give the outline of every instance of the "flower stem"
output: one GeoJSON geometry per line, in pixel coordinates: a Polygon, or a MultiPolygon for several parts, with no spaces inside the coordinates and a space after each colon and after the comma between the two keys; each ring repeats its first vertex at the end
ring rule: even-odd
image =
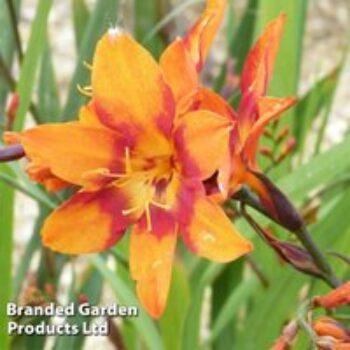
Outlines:
{"type": "Polygon", "coordinates": [[[329,285],[333,287],[338,287],[341,283],[334,274],[331,267],[326,258],[321,251],[317,246],[313,240],[305,224],[299,230],[294,232],[297,237],[302,244],[309,253],[313,259],[315,263],[320,269],[324,273],[324,277],[329,285]]]}
{"type": "Polygon", "coordinates": [[[10,17],[11,25],[12,27],[15,39],[16,48],[18,53],[19,61],[22,62],[23,58],[23,51],[22,44],[19,31],[18,28],[18,23],[16,10],[13,3],[13,0],[8,0],[6,1],[10,17]]]}
{"type": "Polygon", "coordinates": [[[244,188],[237,192],[233,198],[253,208],[262,214],[288,230],[296,235],[300,242],[309,253],[315,264],[322,272],[324,276],[324,280],[333,288],[342,284],[337,278],[334,273],[324,254],[321,251],[313,240],[305,224],[305,223],[297,230],[293,231],[283,226],[278,220],[268,213],[268,212],[257,198],[251,192],[244,188]]]}
{"type": "Polygon", "coordinates": [[[18,144],[10,146],[4,148],[0,148],[0,163],[3,162],[7,162],[20,159],[21,158],[25,156],[25,154],[24,150],[22,146],[18,144]]]}

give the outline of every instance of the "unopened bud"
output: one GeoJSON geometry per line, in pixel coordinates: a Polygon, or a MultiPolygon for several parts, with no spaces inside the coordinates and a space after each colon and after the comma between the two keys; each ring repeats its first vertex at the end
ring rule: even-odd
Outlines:
{"type": "Polygon", "coordinates": [[[295,320],[293,320],[285,326],[282,332],[282,334],[276,341],[271,350],[285,350],[289,349],[297,335],[299,329],[298,324],[295,320]]]}
{"type": "Polygon", "coordinates": [[[296,140],[294,138],[290,138],[283,146],[280,153],[276,159],[276,163],[280,163],[281,162],[291,153],[294,148],[296,144],[296,140]]]}
{"type": "Polygon", "coordinates": [[[79,294],[78,298],[78,302],[79,304],[88,303],[89,301],[89,299],[87,295],[85,294],[81,294],[83,293],[79,294]]]}
{"type": "Polygon", "coordinates": [[[262,146],[260,149],[260,153],[267,158],[271,159],[272,157],[272,151],[270,147],[266,146],[262,146]]]}
{"type": "Polygon", "coordinates": [[[6,130],[12,130],[13,125],[14,123],[18,108],[20,100],[20,97],[18,93],[14,93],[10,98],[9,104],[7,109],[6,112],[7,122],[6,126],[6,130]]]}
{"type": "Polygon", "coordinates": [[[290,130],[288,126],[287,126],[280,130],[280,131],[277,136],[276,141],[278,145],[280,143],[289,135],[290,131],[290,130]]]}
{"type": "Polygon", "coordinates": [[[329,309],[336,308],[345,305],[350,304],[350,280],[342,285],[323,296],[318,296],[313,299],[313,305],[316,307],[320,306],[324,308],[329,309]]]}

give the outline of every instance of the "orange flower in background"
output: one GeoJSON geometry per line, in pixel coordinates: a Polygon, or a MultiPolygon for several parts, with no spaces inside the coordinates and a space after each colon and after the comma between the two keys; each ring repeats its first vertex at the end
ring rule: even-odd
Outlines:
{"type": "Polygon", "coordinates": [[[111,29],[98,43],[92,65],[92,100],[81,109],[78,121],[67,123],[43,125],[20,133],[6,133],[7,143],[21,143],[29,160],[28,175],[53,191],[69,186],[79,189],[74,195],[47,218],[42,230],[43,241],[46,246],[56,251],[69,254],[89,253],[102,251],[114,245],[122,236],[128,226],[133,225],[130,243],[130,268],[132,276],[137,282],[137,294],[143,305],[153,317],[159,317],[164,309],[170,285],[172,264],[178,234],[180,234],[189,248],[199,255],[220,262],[227,262],[251,251],[252,245],[238,233],[220,207],[206,195],[202,181],[213,175],[223,161],[233,124],[224,116],[216,113],[216,108],[207,108],[180,84],[188,84],[180,80],[172,81],[171,74],[181,65],[192,66],[197,74],[203,66],[205,57],[223,14],[225,1],[208,1],[206,11],[184,39],[178,39],[169,47],[181,47],[175,51],[185,60],[170,62],[163,56],[159,66],[151,55],[128,35],[116,28],[111,29]]]}
{"type": "Polygon", "coordinates": [[[350,350],[350,330],[346,328],[343,324],[332,318],[323,316],[314,321],[312,327],[317,336],[317,344],[319,349],[350,350]]]}
{"type": "Polygon", "coordinates": [[[313,299],[313,305],[317,307],[322,307],[327,309],[331,309],[350,304],[350,280],[342,285],[323,296],[318,296],[313,299]]]}
{"type": "MultiPolygon", "coordinates": [[[[201,105],[224,116],[234,125],[231,132],[229,145],[224,162],[220,168],[216,180],[218,184],[213,186],[212,181],[208,182],[207,190],[213,197],[220,201],[237,192],[244,183],[256,191],[264,203],[276,216],[285,214],[277,212],[279,208],[275,208],[272,197],[274,194],[277,200],[283,200],[273,185],[267,182],[261,173],[257,161],[258,146],[260,138],[264,130],[269,123],[279,117],[286,110],[295,104],[296,99],[292,97],[283,98],[267,97],[266,95],[269,83],[271,79],[276,58],[282,34],[286,19],[286,15],[281,15],[268,24],[264,32],[249,53],[242,71],[240,88],[241,92],[241,98],[237,113],[216,95],[210,92],[210,98],[204,98],[201,105]]],[[[295,220],[297,225],[299,220],[295,220]]],[[[289,224],[294,226],[294,222],[289,224]]]]}
{"type": "Polygon", "coordinates": [[[266,196],[264,185],[255,173],[260,171],[257,162],[257,155],[259,140],[267,124],[279,117],[284,111],[294,105],[296,101],[294,97],[281,98],[269,97],[265,96],[271,79],[276,58],[284,26],[286,19],[286,15],[281,15],[267,25],[266,29],[248,55],[242,73],[240,86],[242,95],[236,118],[237,124],[232,136],[231,145],[231,161],[223,171],[222,177],[223,181],[222,188],[228,183],[228,191],[233,192],[239,188],[241,184],[247,183],[261,195],[263,200],[266,196]],[[229,178],[226,173],[230,174],[229,178]]]}

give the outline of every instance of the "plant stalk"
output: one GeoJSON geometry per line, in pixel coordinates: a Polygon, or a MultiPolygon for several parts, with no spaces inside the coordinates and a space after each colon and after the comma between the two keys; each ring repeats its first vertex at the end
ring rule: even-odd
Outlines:
{"type": "Polygon", "coordinates": [[[333,288],[337,287],[342,284],[335,275],[332,269],[325,256],[321,251],[312,238],[307,228],[305,222],[297,231],[292,231],[281,224],[278,220],[268,213],[268,212],[257,198],[251,194],[247,189],[243,189],[234,196],[234,199],[238,200],[242,203],[247,205],[253,208],[276,223],[285,228],[297,236],[298,239],[305,249],[307,250],[315,264],[322,272],[324,276],[324,280],[333,288]]]}

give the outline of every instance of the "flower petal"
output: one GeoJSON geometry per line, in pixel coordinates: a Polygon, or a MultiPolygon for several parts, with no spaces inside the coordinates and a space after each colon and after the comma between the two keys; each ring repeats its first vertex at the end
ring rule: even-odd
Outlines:
{"type": "Polygon", "coordinates": [[[233,125],[231,121],[224,117],[209,111],[202,110],[194,112],[191,112],[182,117],[177,124],[175,132],[175,141],[178,155],[183,165],[182,171],[188,176],[198,176],[202,179],[209,178],[220,166],[228,146],[229,138],[233,125]]]}
{"type": "Polygon", "coordinates": [[[86,172],[99,168],[105,168],[111,171],[119,171],[123,168],[125,143],[120,134],[105,129],[86,126],[81,125],[76,122],[61,124],[48,124],[30,129],[18,134],[19,141],[23,146],[28,157],[31,161],[31,166],[36,166],[47,169],[54,175],[67,182],[78,185],[84,185],[84,181],[82,175],[86,172]]]}
{"type": "Polygon", "coordinates": [[[187,49],[190,53],[198,73],[203,68],[204,62],[206,57],[224,16],[226,5],[226,0],[207,0],[206,8],[201,16],[190,30],[183,40],[187,49]]]}
{"type": "Polygon", "coordinates": [[[257,169],[257,150],[261,134],[263,133],[264,129],[267,125],[269,123],[277,118],[285,111],[296,103],[296,99],[292,97],[282,98],[264,97],[258,98],[258,108],[259,118],[253,125],[245,142],[244,151],[248,164],[249,168],[257,169]]]}
{"type": "Polygon", "coordinates": [[[249,53],[242,72],[241,81],[241,89],[243,93],[253,92],[258,96],[266,94],[267,88],[270,81],[280,43],[281,38],[286,20],[286,16],[283,14],[268,24],[264,32],[260,37],[253,48],[249,53]]]}
{"type": "Polygon", "coordinates": [[[207,55],[223,17],[226,4],[226,0],[207,0],[206,9],[184,38],[178,38],[168,46],[162,55],[160,61],[166,80],[171,87],[177,103],[177,115],[182,114],[190,110],[194,101],[193,96],[199,87],[199,79],[198,74],[202,69],[207,55]]]}
{"type": "Polygon", "coordinates": [[[132,276],[137,282],[136,288],[138,297],[145,308],[154,318],[159,318],[162,314],[166,305],[171,279],[172,264],[176,245],[177,236],[176,232],[166,232],[160,237],[144,229],[136,224],[131,234],[130,247],[130,267],[132,276]]]}
{"type": "Polygon", "coordinates": [[[202,87],[199,91],[197,95],[198,109],[203,110],[208,110],[218,114],[225,117],[229,120],[234,121],[238,118],[236,113],[226,100],[216,93],[206,88],[202,87]]]}
{"type": "Polygon", "coordinates": [[[204,197],[199,197],[194,204],[194,209],[191,222],[187,227],[181,228],[185,242],[190,249],[200,256],[219,262],[227,262],[236,259],[245,254],[249,253],[253,247],[251,243],[240,235],[223,211],[219,206],[209,199],[204,197]]]}
{"type": "Polygon", "coordinates": [[[144,131],[156,127],[166,133],[170,132],[175,107],[171,91],[164,81],[160,67],[148,52],[128,35],[120,32],[112,28],[98,43],[93,62],[92,77],[93,99],[99,117],[104,124],[119,129],[126,129],[129,133],[138,128],[144,131]]]}
{"type": "Polygon", "coordinates": [[[90,253],[102,251],[112,246],[119,240],[128,224],[130,224],[129,218],[122,214],[122,210],[128,207],[127,200],[121,191],[114,187],[109,187],[97,192],[81,192],[76,194],[50,215],[45,222],[42,231],[42,237],[44,245],[55,251],[67,254],[77,254],[90,253]]]}
{"type": "Polygon", "coordinates": [[[191,107],[194,103],[194,96],[196,93],[199,86],[199,78],[193,61],[182,40],[178,38],[173,43],[169,45],[160,58],[160,64],[167,82],[171,88],[175,98],[176,104],[176,114],[181,115],[191,109],[191,107]]]}

